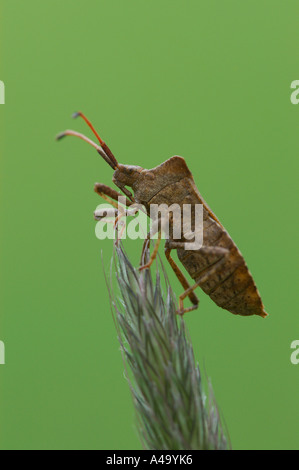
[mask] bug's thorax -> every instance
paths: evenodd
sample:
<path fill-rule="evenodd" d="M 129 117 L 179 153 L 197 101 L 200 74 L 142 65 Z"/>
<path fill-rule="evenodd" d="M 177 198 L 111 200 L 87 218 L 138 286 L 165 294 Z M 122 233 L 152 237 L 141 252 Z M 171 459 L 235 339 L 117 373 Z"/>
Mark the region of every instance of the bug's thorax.
<path fill-rule="evenodd" d="M 133 189 L 135 202 L 147 206 L 151 203 L 152 199 L 163 190 L 168 187 L 170 192 L 173 184 L 177 183 L 187 177 L 189 177 L 193 180 L 191 173 L 182 157 L 174 156 L 155 168 L 150 169 L 146 169 L 136 166 L 123 165 L 119 164 L 113 176 L 113 182 L 119 187 L 123 187 L 127 186 Z"/>

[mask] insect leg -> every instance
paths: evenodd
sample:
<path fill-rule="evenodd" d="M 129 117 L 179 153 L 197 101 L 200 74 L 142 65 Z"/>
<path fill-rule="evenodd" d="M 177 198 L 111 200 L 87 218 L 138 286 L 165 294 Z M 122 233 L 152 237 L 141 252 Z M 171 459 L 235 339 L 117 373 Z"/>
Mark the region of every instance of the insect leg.
<path fill-rule="evenodd" d="M 126 216 L 129 211 L 126 209 L 118 212 L 118 209 L 109 207 L 111 208 L 105 208 L 97 209 L 94 213 L 94 219 L 98 221 L 103 221 L 108 224 L 108 223 L 113 224 L 114 231 L 117 233 L 116 244 L 117 245 L 119 244 L 119 240 L 121 240 L 125 229 L 126 225 L 121 219 Z"/>
<path fill-rule="evenodd" d="M 141 266 L 145 264 L 145 259 L 146 261 L 145 255 L 147 251 L 150 244 L 151 231 L 147 235 L 143 244 L 142 253 L 141 251 L 140 266 Z"/>
<path fill-rule="evenodd" d="M 186 278 L 183 273 L 170 255 L 172 248 L 169 248 L 169 244 L 167 243 L 166 242 L 165 249 L 165 256 L 173 270 L 179 281 L 185 290 L 186 291 L 191 288 Z M 188 295 L 193 305 L 194 306 L 187 308 L 189 309 L 185 309 L 185 312 L 197 309 L 199 304 L 199 300 L 192 290 L 189 295 Z"/>
<path fill-rule="evenodd" d="M 198 287 L 202 284 L 206 282 L 210 277 L 214 275 L 217 270 L 226 262 L 229 255 L 229 250 L 224 249 L 220 249 L 223 253 L 222 257 L 217 261 L 204 270 L 199 277 L 197 281 L 193 286 L 186 289 L 184 293 L 180 295 L 179 300 L 179 309 L 178 314 L 181 315 L 190 311 L 190 308 L 184 309 L 183 300 L 188 296 Z M 215 254 L 213 253 L 219 254 L 219 248 L 213 247 L 203 247 L 199 250 L 206 254 Z"/>
<path fill-rule="evenodd" d="M 118 188 L 128 197 L 132 204 L 133 202 L 134 204 L 135 200 L 133 194 L 127 189 L 125 185 L 117 181 L 114 181 L 113 179 L 113 181 Z"/>
<path fill-rule="evenodd" d="M 118 201 L 118 197 L 124 198 L 123 194 L 122 194 L 110 187 L 100 183 L 96 183 L 94 187 L 94 191 L 105 200 L 115 207 L 118 208 L 118 204 L 117 204 L 113 201 Z M 133 204 L 127 197 L 126 200 L 126 206 L 129 206 Z"/>
<path fill-rule="evenodd" d="M 152 255 L 151 255 L 149 260 L 146 264 L 139 267 L 139 271 L 141 271 L 145 269 L 150 268 L 157 256 L 158 251 L 161 240 L 162 233 L 160 229 L 158 232 L 158 238 L 155 245 Z M 146 243 L 150 242 L 148 237 L 152 235 L 151 231 L 148 235 L 146 240 L 144 244 L 144 249 L 146 249 Z"/>
<path fill-rule="evenodd" d="M 103 209 L 99 209 L 94 212 L 94 219 L 98 221 L 100 221 L 107 218 L 113 218 L 115 219 L 110 221 L 108 222 L 114 223 L 116 217 L 118 216 L 118 210 L 115 208 L 101 208 Z"/>

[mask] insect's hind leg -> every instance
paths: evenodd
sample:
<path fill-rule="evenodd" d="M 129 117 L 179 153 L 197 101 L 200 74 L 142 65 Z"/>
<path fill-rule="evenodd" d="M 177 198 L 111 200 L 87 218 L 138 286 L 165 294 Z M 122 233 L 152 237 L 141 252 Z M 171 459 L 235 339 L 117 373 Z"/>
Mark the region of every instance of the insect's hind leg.
<path fill-rule="evenodd" d="M 189 288 L 190 290 L 190 286 L 186 278 L 183 273 L 175 262 L 171 256 L 171 252 L 173 248 L 170 248 L 168 242 L 166 242 L 165 247 L 165 254 L 166 258 L 182 286 L 185 290 L 185 293 Z M 193 291 L 190 291 L 189 295 L 188 293 L 189 298 L 192 303 L 192 307 L 189 307 L 184 310 L 184 313 L 195 310 L 198 308 L 199 304 L 199 300 L 198 298 Z"/>

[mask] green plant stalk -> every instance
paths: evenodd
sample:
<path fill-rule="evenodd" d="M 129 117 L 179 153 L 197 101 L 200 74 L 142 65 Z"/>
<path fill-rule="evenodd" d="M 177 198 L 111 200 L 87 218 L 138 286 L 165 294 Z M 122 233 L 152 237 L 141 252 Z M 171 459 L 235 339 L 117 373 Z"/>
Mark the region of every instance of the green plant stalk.
<path fill-rule="evenodd" d="M 155 282 L 150 271 L 146 270 L 140 273 L 132 265 L 121 247 L 115 247 L 115 261 L 116 276 L 121 296 L 111 296 L 117 330 L 123 356 L 127 377 L 131 390 L 136 411 L 138 431 L 145 449 L 160 450 L 223 450 L 229 448 L 229 442 L 225 435 L 213 396 L 211 386 L 209 386 L 209 398 L 204 394 L 199 366 L 195 363 L 192 345 L 188 337 L 184 320 L 176 315 L 176 302 L 165 273 L 163 266 L 159 260 L 157 264 Z M 162 292 L 161 279 L 165 285 L 166 294 Z"/>

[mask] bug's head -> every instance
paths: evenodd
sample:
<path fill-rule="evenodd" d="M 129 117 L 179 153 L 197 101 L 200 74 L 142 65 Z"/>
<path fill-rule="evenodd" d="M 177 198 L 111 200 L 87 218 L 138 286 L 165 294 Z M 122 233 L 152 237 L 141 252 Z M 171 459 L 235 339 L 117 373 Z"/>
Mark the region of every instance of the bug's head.
<path fill-rule="evenodd" d="M 138 181 L 140 174 L 143 170 L 143 167 L 128 165 L 118 164 L 116 169 L 113 175 L 113 182 L 118 186 L 128 186 L 134 189 L 134 186 Z"/>

